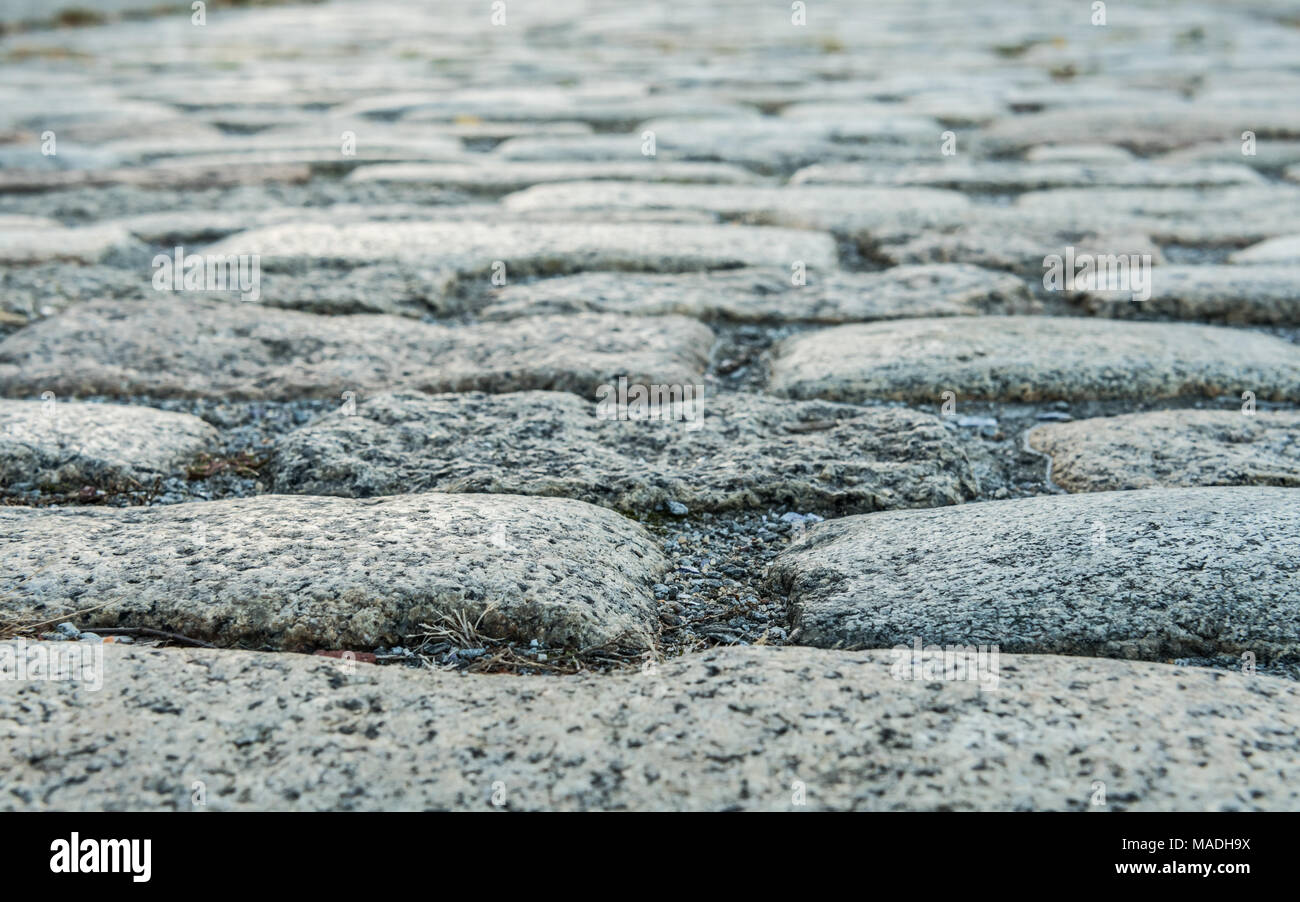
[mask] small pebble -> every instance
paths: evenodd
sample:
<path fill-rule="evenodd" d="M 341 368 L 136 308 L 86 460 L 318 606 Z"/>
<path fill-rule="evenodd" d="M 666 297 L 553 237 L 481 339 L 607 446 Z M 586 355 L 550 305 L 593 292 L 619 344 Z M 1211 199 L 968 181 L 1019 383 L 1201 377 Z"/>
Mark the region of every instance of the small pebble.
<path fill-rule="evenodd" d="M 819 515 L 810 513 L 804 514 L 793 512 L 787 512 L 780 517 L 781 521 L 792 523 L 812 523 L 821 522 L 824 518 Z"/>

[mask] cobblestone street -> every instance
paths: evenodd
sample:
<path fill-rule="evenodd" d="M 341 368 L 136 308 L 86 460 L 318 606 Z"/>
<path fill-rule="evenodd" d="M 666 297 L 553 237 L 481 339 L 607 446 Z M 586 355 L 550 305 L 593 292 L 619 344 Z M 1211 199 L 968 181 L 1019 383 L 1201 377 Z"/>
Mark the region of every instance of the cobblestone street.
<path fill-rule="evenodd" d="M 198 780 L 210 809 L 1299 810 L 1300 800 L 1300 9 L 1290 0 L 957 0 L 356 2 L 260 5 L 112 3 L 91 7 L 0 0 L 0 788 L 0 810 L 191 809 Z M 35 656 L 94 661 L 93 678 L 13 678 Z"/>

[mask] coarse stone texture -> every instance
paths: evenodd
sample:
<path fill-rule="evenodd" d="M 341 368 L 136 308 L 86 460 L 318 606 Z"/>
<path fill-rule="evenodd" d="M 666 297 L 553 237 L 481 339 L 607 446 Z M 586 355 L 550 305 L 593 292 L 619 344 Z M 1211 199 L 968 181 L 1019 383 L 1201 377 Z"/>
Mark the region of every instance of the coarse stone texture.
<path fill-rule="evenodd" d="M 1015 206 L 1027 212 L 1077 215 L 1085 219 L 1099 215 L 1118 215 L 1164 217 L 1205 216 L 1233 212 L 1264 214 L 1270 208 L 1300 198 L 1300 186 L 1255 184 L 1226 187 L 1186 188 L 1170 187 L 1110 187 L 1064 188 L 1025 192 L 1016 198 Z"/>
<path fill-rule="evenodd" d="M 700 382 L 713 337 L 706 325 L 681 317 L 635 318 L 593 314 L 553 317 L 458 327 L 429 324 L 387 315 L 323 316 L 238 303 L 167 301 L 86 303 L 23 329 L 0 341 L 0 396 L 22 396 L 52 390 L 60 397 L 85 395 L 267 399 L 337 398 L 345 391 L 364 393 L 404 388 L 423 391 L 551 389 L 592 396 L 597 386 L 622 376 L 651 385 Z"/>
<path fill-rule="evenodd" d="M 927 161 L 934 158 L 933 139 L 942 130 L 930 118 L 893 114 L 858 120 L 828 117 L 820 121 L 764 117 L 703 120 L 677 116 L 643 123 L 636 133 L 566 137 L 524 137 L 506 141 L 492 153 L 506 160 L 547 162 L 600 161 L 623 161 L 640 157 L 643 144 L 642 134 L 654 133 L 657 159 L 667 161 L 726 162 L 743 166 L 768 175 L 785 175 L 805 166 L 830 160 L 895 160 L 901 162 Z"/>
<path fill-rule="evenodd" d="M 218 210 L 177 209 L 128 216 L 115 221 L 140 240 L 157 245 L 211 241 L 250 229 L 290 223 L 317 222 L 341 223 L 349 221 L 423 219 L 452 215 L 453 207 L 432 207 L 413 204 L 361 204 L 335 203 L 325 207 L 274 206 L 261 209 Z M 486 208 L 476 206 L 473 211 L 481 215 Z"/>
<path fill-rule="evenodd" d="M 683 271 L 803 261 L 810 267 L 833 268 L 836 264 L 836 248 L 830 236 L 795 230 L 730 226 L 642 224 L 634 223 L 600 224 L 585 222 L 509 223 L 503 215 L 500 223 L 464 222 L 310 223 L 278 225 L 234 235 L 208 248 L 208 254 L 260 254 L 263 267 L 296 268 L 328 262 L 347 264 L 372 263 L 382 259 L 395 259 L 455 270 L 465 277 L 489 274 L 498 261 L 505 264 L 505 275 L 561 274 L 593 269 Z"/>
<path fill-rule="evenodd" d="M 242 163 L 250 168 L 277 165 L 305 164 L 324 169 L 348 169 L 369 164 L 381 165 L 390 162 L 457 162 L 469 159 L 460 141 L 427 128 L 415 130 L 385 128 L 363 120 L 333 120 L 331 124 L 317 123 L 311 127 L 285 130 L 276 128 L 252 134 L 221 134 L 210 137 L 177 136 L 160 140 L 151 138 L 110 142 L 104 149 L 122 159 L 145 165 L 143 171 L 219 166 L 225 168 Z M 363 137 L 350 154 L 343 154 L 341 136 L 346 130 Z"/>
<path fill-rule="evenodd" d="M 669 659 L 650 674 L 508 677 L 441 673 L 255 652 L 106 646 L 102 690 L 90 691 L 73 681 L 0 681 L 0 777 L 7 789 L 0 806 L 10 810 L 191 810 L 193 781 L 203 781 L 210 810 L 493 810 L 494 785 L 505 784 L 504 807 L 511 810 L 794 810 L 793 781 L 806 786 L 803 810 L 1093 810 L 1093 781 L 1103 781 L 1108 810 L 1295 810 L 1300 800 L 1300 688 L 1284 680 L 1157 664 L 1072 657 L 1001 655 L 998 691 L 985 691 L 974 681 L 895 680 L 891 653 L 793 648 L 725 648 Z"/>
<path fill-rule="evenodd" d="M 984 130 L 980 136 L 980 145 L 994 152 L 1007 152 L 1023 149 L 1047 140 L 1058 143 L 1085 143 L 1104 136 L 1107 141 L 1144 154 L 1170 150 L 1205 141 L 1239 135 L 1243 130 L 1251 130 L 1261 138 L 1300 138 L 1300 112 L 1280 107 L 1245 107 L 1239 104 L 1216 106 L 1202 102 L 1126 104 L 1053 110 L 1005 118 Z"/>
<path fill-rule="evenodd" d="M 812 229 L 832 229 L 849 232 L 884 223 L 909 222 L 959 222 L 971 203 L 961 193 L 925 188 L 895 188 L 827 186 L 709 186 L 590 181 L 560 184 L 540 185 L 506 196 L 502 202 L 508 211 L 596 209 L 601 210 L 666 208 L 700 210 L 759 224 Z"/>
<path fill-rule="evenodd" d="M 841 139 L 896 142 L 919 138 L 923 140 L 932 138 L 937 120 L 965 126 L 982 125 L 1008 112 L 1002 104 L 991 100 L 953 94 L 916 94 L 902 102 L 884 101 L 817 101 L 793 103 L 780 111 L 781 118 L 801 123 L 834 123 L 833 136 Z"/>
<path fill-rule="evenodd" d="M 1095 144 L 1045 144 L 1035 146 L 1026 151 L 1024 157 L 1026 161 L 1036 163 L 1077 163 L 1099 165 L 1108 165 L 1128 163 L 1134 161 L 1134 155 L 1123 148 L 1109 144 L 1099 143 Z M 1236 162 L 1230 159 L 1222 162 Z M 1191 162 L 1210 162 L 1208 161 L 1187 161 Z"/>
<path fill-rule="evenodd" d="M 283 649 L 362 648 L 400 644 L 424 624 L 467 623 L 486 637 L 579 648 L 615 643 L 643 648 L 653 644 L 658 619 L 651 590 L 666 564 L 642 527 L 607 510 L 568 499 L 431 493 L 365 500 L 275 495 L 127 509 L 67 509 L 0 507 L 0 594 L 6 619 L 24 622 L 74 618 L 83 627 L 135 626 L 172 631 L 222 645 L 243 644 Z"/>
<path fill-rule="evenodd" d="M 125 230 L 111 223 L 76 227 L 34 227 L 19 223 L 0 226 L 0 264 L 7 265 L 40 263 L 45 261 L 66 260 L 87 263 L 97 262 L 115 248 L 131 243 L 131 236 Z"/>
<path fill-rule="evenodd" d="M 1271 264 L 1288 264 L 1292 266 L 1300 267 L 1300 234 L 1277 237 L 1238 251 L 1231 255 L 1230 260 L 1235 263 L 1256 265 Z"/>
<path fill-rule="evenodd" d="M 769 573 L 774 589 L 785 593 L 796 643 L 822 647 L 874 648 L 913 644 L 918 636 L 925 645 L 997 645 L 1002 651 L 1152 659 L 1251 652 L 1263 659 L 1295 660 L 1300 653 L 1300 499 L 1294 489 L 1250 486 L 1092 493 L 985 502 L 925 511 L 885 512 L 821 522 L 774 562 Z"/>
<path fill-rule="evenodd" d="M 338 202 L 323 206 L 275 206 L 259 209 L 217 210 L 177 209 L 127 216 L 113 221 L 135 237 L 150 244 L 196 243 L 224 238 L 238 232 L 274 226 L 310 223 L 333 225 L 348 223 L 376 230 L 376 222 L 409 221 L 415 226 L 432 222 L 443 224 L 472 222 L 476 227 L 486 220 L 501 217 L 500 207 L 491 202 L 427 204 L 367 201 L 354 203 Z M 716 222 L 716 218 L 690 211 L 622 211 L 622 217 L 603 221 L 634 222 L 669 221 L 668 212 L 678 220 L 695 224 Z M 580 212 L 565 215 L 565 220 L 593 222 L 594 216 Z M 545 217 L 539 213 L 514 217 L 520 221 L 543 221 Z"/>
<path fill-rule="evenodd" d="M 1300 161 L 1300 141 L 1288 141 L 1273 139 L 1256 142 L 1254 154 L 1243 153 L 1243 143 L 1238 137 L 1224 141 L 1203 143 L 1172 151 L 1155 158 L 1154 162 L 1173 165 L 1190 165 L 1210 163 L 1236 163 L 1260 169 L 1277 170 Z"/>
<path fill-rule="evenodd" d="M 1041 281 L 1046 256 L 1065 254 L 1067 247 L 1074 247 L 1078 254 L 1116 254 L 1149 256 L 1154 264 L 1164 263 L 1164 254 L 1148 235 L 1150 223 L 1138 217 L 1107 214 L 1081 215 L 1022 210 L 1016 207 L 978 206 L 959 224 L 932 228 L 891 222 L 856 234 L 864 255 L 889 265 L 955 262 L 1009 270 Z"/>
<path fill-rule="evenodd" d="M 219 160 L 212 162 L 158 165 L 140 168 L 105 171 L 69 170 L 0 170 L 0 192 L 35 192 L 61 190 L 78 187 L 103 187 L 115 185 L 129 185 L 154 190 L 185 190 L 275 182 L 298 183 L 306 182 L 311 176 L 310 167 L 299 164 L 241 162 L 237 160 Z"/>
<path fill-rule="evenodd" d="M 696 155 L 714 155 L 724 157 L 734 154 L 749 155 L 744 142 L 751 141 L 761 145 L 771 142 L 796 147 L 803 141 L 809 149 L 825 143 L 828 156 L 835 156 L 832 143 L 884 145 L 924 144 L 932 154 L 933 139 L 940 133 L 939 123 L 931 116 L 904 110 L 895 105 L 873 107 L 809 104 L 787 107 L 780 117 L 755 116 L 736 120 L 720 118 L 699 119 L 680 115 L 665 116 L 643 124 L 643 128 L 655 133 L 657 145 Z"/>
<path fill-rule="evenodd" d="M 1093 228 L 1093 221 L 1124 217 L 1135 227 L 1159 243 L 1212 246 L 1239 246 L 1282 235 L 1300 233 L 1300 186 L 1272 184 L 1198 189 L 1174 188 L 1064 188 L 1020 193 L 1012 209 L 1014 213 L 1053 217 L 1080 230 Z"/>
<path fill-rule="evenodd" d="M 781 117 L 789 120 L 839 121 L 834 134 L 841 139 L 875 135 L 877 139 L 917 137 L 915 123 L 906 121 L 919 119 L 929 126 L 937 119 L 948 125 L 973 126 L 983 125 L 1009 112 L 1004 104 L 992 98 L 973 96 L 969 93 L 920 90 L 899 101 L 888 100 L 843 102 L 818 100 L 792 103 L 780 111 Z M 842 96 L 850 96 L 858 92 L 873 93 L 871 83 L 855 85 L 827 82 L 822 84 L 801 86 L 806 96 L 815 94 L 832 95 L 838 90 L 846 92 Z M 891 129 L 889 123 L 891 119 L 903 119 L 906 125 Z M 933 130 L 918 137 L 932 138 Z M 770 98 L 749 101 L 772 103 Z M 796 97 L 793 91 L 790 96 L 780 100 L 792 100 Z M 869 123 L 869 130 L 860 126 L 862 122 Z"/>
<path fill-rule="evenodd" d="M 1164 265 L 1152 268 L 1150 278 L 1151 295 L 1146 301 L 1133 302 L 1131 291 L 1091 290 L 1083 293 L 1081 304 L 1090 314 L 1120 317 L 1155 314 L 1177 319 L 1206 320 L 1231 323 L 1300 324 L 1300 250 L 1299 246 L 1293 265 Z"/>
<path fill-rule="evenodd" d="M 362 581 L 384 605 L 428 605 L 433 634 L 356 628 L 344 648 L 392 667 L 201 651 L 149 652 L 65 641 L 128 663 L 104 688 L 0 682 L 0 808 L 181 808 L 200 778 L 211 808 L 491 808 L 498 779 L 513 808 L 789 808 L 803 785 L 811 808 L 1090 809 L 1100 779 L 1110 808 L 1300 808 L 1296 684 L 1103 659 L 1002 657 L 1002 687 L 890 679 L 890 652 L 793 649 L 782 595 L 761 584 L 766 567 L 819 517 L 917 505 L 981 515 L 979 499 L 1072 497 L 1051 481 L 1050 457 L 1026 443 L 1038 424 L 1171 408 L 1218 408 L 1241 420 L 1221 431 L 1155 429 L 1111 441 L 1111 420 L 1080 446 L 1135 473 L 1290 478 L 1295 391 L 1300 329 L 1292 278 L 1300 232 L 1300 25 L 1296 0 L 1124 0 L 1099 29 L 1084 0 L 825 0 L 756 4 L 749 0 L 555 0 L 549 3 L 221 0 L 197 29 L 186 0 L 0 0 L 0 397 L 142 404 L 199 416 L 219 429 L 208 455 L 138 491 L 39 491 L 30 464 L 0 501 L 79 526 L 112 567 L 49 556 L 79 606 L 110 568 L 128 596 L 161 572 L 177 586 L 166 603 L 241 583 L 250 566 L 278 581 L 285 629 L 360 623 L 369 609 L 339 581 L 311 596 L 317 571 Z M 393 491 L 395 505 L 455 481 L 455 499 L 491 500 L 485 489 L 585 493 L 640 520 L 664 559 L 630 588 L 646 647 L 588 649 L 466 636 L 473 614 L 434 606 L 493 580 L 515 602 L 542 585 L 562 613 L 585 603 L 526 567 L 554 557 L 604 602 L 629 546 L 599 520 L 561 524 L 584 551 L 513 537 L 507 522 L 472 521 L 484 553 L 521 555 L 504 573 L 493 558 L 446 563 L 469 538 L 357 514 L 358 543 L 297 535 L 291 561 L 244 527 L 212 581 L 185 583 L 215 546 L 202 519 L 169 559 L 116 549 L 93 531 L 128 514 L 151 537 L 153 516 L 211 510 L 279 488 L 271 450 L 298 440 L 291 504 L 365 504 L 301 491 Z M 1218 530 L 1113 568 L 1130 585 L 1183 586 L 1193 609 L 1246 630 L 1267 616 L 1292 629 L 1297 603 L 1259 596 L 1291 577 L 1293 545 L 1264 566 L 1240 562 L 1269 549 L 1223 523 L 1239 514 L 1271 542 L 1289 542 L 1294 523 L 1248 501 L 1216 505 Z M 211 245 L 260 255 L 260 293 L 152 290 L 153 255 Z M 1156 293 L 1144 303 L 1043 286 L 1045 259 L 1078 254 L 1150 256 Z M 623 376 L 657 385 L 706 385 L 702 423 L 610 422 L 595 417 L 595 392 Z M 1180 602 L 1132 617 L 1125 592 L 1100 590 L 1061 616 L 1100 643 L 1155 624 L 1153 643 L 1186 626 Z M 1004 604 L 1015 591 L 935 546 L 929 569 L 906 568 L 913 535 L 892 543 L 913 602 L 950 572 Z M 861 395 L 862 405 L 779 397 L 768 365 L 782 366 L 791 336 L 844 342 L 799 372 L 799 389 Z M 1176 516 L 1144 515 L 1140 541 L 1115 540 L 1116 524 L 1088 517 L 1075 555 L 1146 546 L 1205 506 L 1183 504 Z M 1018 585 L 1024 624 L 1064 609 L 1050 592 L 1080 572 L 1068 555 Z M 865 360 L 882 369 L 892 400 L 842 374 Z M 1018 537 L 989 554 L 1034 568 L 1039 547 Z M 1300 667 L 1253 645 L 1261 672 L 1300 678 Z M 205 633 L 218 645 L 255 644 L 214 614 Z M 407 555 L 432 555 L 438 590 L 427 594 Z M 895 339 L 942 316 L 948 324 L 931 345 Z M 1233 326 L 1216 332 L 1149 330 L 1151 319 Z M 890 328 L 861 343 L 830 327 L 879 321 Z M 960 600 L 939 612 L 966 630 L 982 606 Z M 20 18 L 106 25 L 10 29 Z M 1092 319 L 1050 321 L 1025 332 L 1024 313 Z M 1241 670 L 1227 652 L 1188 660 Z M 9 582 L 0 606 L 31 600 Z M 498 671 L 494 681 L 431 670 Z M 925 379 L 956 372 L 974 388 Z M 312 519 L 289 514 L 273 537 Z"/>
<path fill-rule="evenodd" d="M 152 0 L 108 0 L 89 9 L 75 0 L 9 0 L 0 9 L 0 22 L 7 24 L 22 24 L 47 27 L 74 22 L 81 20 L 81 24 L 97 24 L 129 13 L 142 14 L 158 8 L 158 4 Z"/>
<path fill-rule="evenodd" d="M 380 116 L 398 114 L 405 118 L 415 113 L 424 121 L 461 121 L 479 118 L 512 121 L 572 120 L 607 127 L 631 124 L 666 114 L 712 119 L 743 119 L 754 116 L 754 110 L 739 105 L 706 101 L 692 103 L 689 99 L 671 95 L 647 95 L 640 86 L 628 91 L 617 85 L 611 91 L 597 84 L 590 93 L 568 90 L 555 85 L 526 86 L 516 83 L 485 88 L 463 86 L 450 97 L 446 91 L 422 94 L 415 92 L 371 97 L 345 106 L 338 112 L 348 115 Z M 638 154 L 639 142 L 628 139 L 629 156 Z"/>
<path fill-rule="evenodd" d="M 759 178 L 745 169 L 730 164 L 644 161 L 583 163 L 510 162 L 494 160 L 486 163 L 450 164 L 427 164 L 421 163 L 376 165 L 359 168 L 349 175 L 349 181 L 374 181 L 445 186 L 471 190 L 500 192 L 517 191 L 535 184 L 603 179 L 693 183 L 753 183 Z"/>
<path fill-rule="evenodd" d="M 1052 481 L 1074 493 L 1144 488 L 1244 485 L 1300 486 L 1300 412 L 1291 411 L 1191 410 L 1168 410 L 1045 424 L 1029 432 L 1028 445 L 1052 457 Z"/>
<path fill-rule="evenodd" d="M 916 319 L 835 327 L 796 335 L 777 344 L 769 388 L 780 396 L 855 402 L 875 398 L 937 403 L 945 391 L 955 392 L 956 400 L 1034 401 L 1215 396 L 1252 390 L 1260 400 L 1300 400 L 1300 347 L 1272 336 L 1208 325 L 1133 322 L 1067 317 L 1008 316 Z"/>
<path fill-rule="evenodd" d="M 465 312 L 466 299 L 458 293 L 456 273 L 388 260 L 371 266 L 357 266 L 346 270 L 320 269 L 296 273 L 260 273 L 257 303 L 324 314 L 387 313 L 419 317 L 431 313 L 454 314 Z M 12 267 L 0 272 L 0 317 L 10 311 L 19 325 L 55 314 L 76 304 L 111 299 L 140 302 L 142 289 L 153 293 L 147 277 L 155 269 L 120 267 L 106 264 L 73 266 L 63 263 L 49 263 L 36 266 Z M 244 296 L 237 287 L 232 290 L 186 291 L 184 297 L 229 303 Z"/>
<path fill-rule="evenodd" d="M 431 127 L 435 133 L 471 141 L 500 142 L 523 136 L 569 136 L 594 134 L 591 124 L 573 121 L 553 120 L 529 122 L 470 118 L 449 122 L 440 120 L 435 116 L 426 117 L 433 125 L 426 124 L 426 118 L 418 113 L 405 116 L 403 121 L 420 126 L 422 134 L 428 134 Z"/>
<path fill-rule="evenodd" d="M 944 163 L 906 167 L 842 163 L 813 165 L 797 172 L 790 179 L 791 184 L 917 186 L 988 192 L 1028 191 L 1055 188 L 1102 186 L 1120 187 L 1214 187 L 1228 185 L 1262 184 L 1263 178 L 1244 165 L 1162 166 L 1144 162 L 1083 164 L 1065 162 L 1028 165 L 1024 162 L 954 161 Z"/>
<path fill-rule="evenodd" d="M 57 229 L 62 227 L 57 220 L 46 217 L 17 214 L 0 214 L 0 233 L 20 232 L 32 229 Z"/>
<path fill-rule="evenodd" d="M 330 315 L 365 313 L 380 313 L 418 317 L 430 314 L 456 314 L 464 312 L 464 302 L 456 291 L 459 281 L 456 272 L 395 261 L 384 261 L 371 266 L 358 265 L 341 270 L 325 269 L 309 269 L 299 272 L 262 273 L 259 303 L 270 306 Z"/>
<path fill-rule="evenodd" d="M 504 141 L 491 151 L 491 159 L 509 163 L 520 162 L 558 164 L 628 162 L 641 154 L 642 141 L 638 136 L 627 134 L 586 134 L 569 136 L 520 136 Z M 667 152 L 666 147 L 655 159 L 675 161 L 690 157 Z"/>
<path fill-rule="evenodd" d="M 92 485 L 110 489 L 133 483 L 139 485 L 173 473 L 197 453 L 216 446 L 218 431 L 198 417 L 140 406 L 62 402 L 53 399 L 38 401 L 0 400 L 0 486 L 19 484 L 74 486 Z"/>
<path fill-rule="evenodd" d="M 1014 276 L 967 265 L 941 264 L 896 267 L 879 273 L 806 273 L 806 285 L 793 285 L 793 270 L 758 268 L 672 275 L 637 276 L 613 273 L 590 273 L 504 287 L 482 314 L 488 318 L 510 318 L 529 315 L 591 311 L 640 315 L 682 314 L 699 318 L 751 322 L 818 322 L 837 323 L 922 316 L 945 316 L 1030 311 L 1035 308 L 1024 283 Z"/>
<path fill-rule="evenodd" d="M 275 491 L 360 496 L 426 491 L 512 493 L 565 496 L 626 510 L 651 511 L 673 500 L 695 510 L 783 508 L 845 512 L 957 503 L 974 497 L 979 489 L 964 453 L 935 416 L 894 408 L 864 408 L 820 402 L 790 402 L 750 395 L 706 395 L 699 403 L 659 409 L 654 420 L 602 419 L 600 405 L 567 393 L 526 392 L 498 395 L 464 394 L 439 395 L 387 394 L 363 402 L 352 416 L 338 411 L 292 433 L 278 443 L 269 469 Z"/>
<path fill-rule="evenodd" d="M 218 185 L 240 185 L 262 181 L 298 184 L 308 182 L 313 172 L 339 174 L 360 166 L 404 165 L 413 162 L 417 165 L 431 156 L 417 151 L 402 151 L 370 150 L 358 155 L 342 157 L 336 148 L 307 148 L 242 152 L 206 153 L 155 162 L 140 172 L 150 172 L 150 179 L 124 180 L 123 184 L 142 184 L 146 187 L 163 189 L 172 188 L 182 189 Z M 249 174 L 211 179 L 181 173 L 187 170 L 223 172 L 231 169 Z M 458 152 L 453 159 L 459 161 L 465 154 Z"/>

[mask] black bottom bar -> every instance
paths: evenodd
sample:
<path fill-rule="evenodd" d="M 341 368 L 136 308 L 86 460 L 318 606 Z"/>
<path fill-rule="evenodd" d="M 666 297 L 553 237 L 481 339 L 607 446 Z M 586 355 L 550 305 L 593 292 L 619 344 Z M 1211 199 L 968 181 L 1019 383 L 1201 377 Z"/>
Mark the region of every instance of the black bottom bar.
<path fill-rule="evenodd" d="M 734 886 L 756 881 L 768 889 L 784 877 L 797 883 L 833 879 L 870 887 L 910 874 L 943 885 L 962 880 L 975 884 L 1039 877 L 1073 887 L 1119 884 L 1182 891 L 1195 884 L 1227 892 L 1263 877 L 1277 881 L 1295 872 L 1289 837 L 1300 819 L 1293 814 L 801 814 L 722 817 L 718 815 L 599 815 L 298 814 L 221 815 L 217 814 L 55 813 L 5 817 L 0 823 L 8 877 L 58 883 L 244 890 L 291 886 L 296 890 L 381 894 L 407 888 L 437 891 L 482 881 L 484 890 L 567 885 L 572 891 L 608 893 L 646 881 L 717 881 Z M 104 846 L 99 840 L 148 840 L 148 881 L 135 880 L 144 873 L 144 844 Z M 118 873 L 83 873 L 82 864 L 111 866 L 118 855 Z M 68 852 L 74 833 L 82 853 L 74 874 Z"/>

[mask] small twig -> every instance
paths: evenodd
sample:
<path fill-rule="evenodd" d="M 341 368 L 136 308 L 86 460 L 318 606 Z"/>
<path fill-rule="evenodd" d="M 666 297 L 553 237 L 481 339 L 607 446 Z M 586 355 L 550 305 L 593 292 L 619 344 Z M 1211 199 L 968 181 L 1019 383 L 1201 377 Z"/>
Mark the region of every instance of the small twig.
<path fill-rule="evenodd" d="M 91 632 L 104 635 L 144 635 L 172 640 L 215 650 L 217 646 L 179 634 L 149 628 L 137 627 L 117 627 L 115 628 L 90 628 L 82 632 Z"/>
<path fill-rule="evenodd" d="M 122 600 L 117 598 L 99 604 L 50 619 L 31 622 L 0 625 L 0 636 L 7 638 L 25 632 L 29 632 L 39 627 L 63 621 L 70 621 L 74 618 L 108 606 Z M 47 565 L 24 579 L 29 579 L 37 575 L 50 565 Z M 8 597 L 4 594 L 0 593 L 0 598 Z"/>

